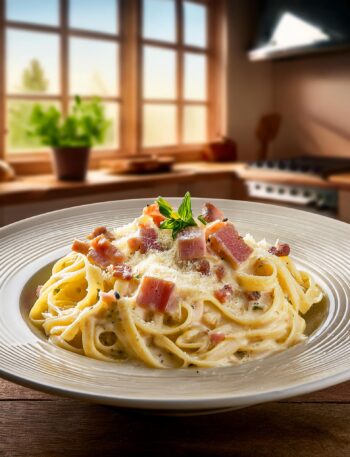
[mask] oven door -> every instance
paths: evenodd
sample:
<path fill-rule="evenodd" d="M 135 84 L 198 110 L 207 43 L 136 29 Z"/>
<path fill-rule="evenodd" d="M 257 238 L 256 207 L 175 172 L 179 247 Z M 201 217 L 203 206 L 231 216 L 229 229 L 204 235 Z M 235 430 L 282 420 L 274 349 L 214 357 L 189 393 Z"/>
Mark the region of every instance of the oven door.
<path fill-rule="evenodd" d="M 246 182 L 248 197 L 250 201 L 262 202 L 295 208 L 317 213 L 330 217 L 336 218 L 338 211 L 338 193 L 336 189 L 294 185 L 289 185 L 252 180 Z"/>

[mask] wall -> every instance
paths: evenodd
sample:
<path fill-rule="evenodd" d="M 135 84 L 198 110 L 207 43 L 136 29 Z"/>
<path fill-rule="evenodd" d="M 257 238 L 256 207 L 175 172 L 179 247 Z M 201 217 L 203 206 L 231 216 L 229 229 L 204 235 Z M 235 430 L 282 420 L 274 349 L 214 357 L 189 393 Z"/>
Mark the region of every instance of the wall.
<path fill-rule="evenodd" d="M 287 155 L 304 153 L 311 154 L 345 156 L 350 157 L 350 51 L 339 53 L 330 53 L 274 63 L 272 72 L 273 94 L 274 108 L 283 115 L 283 122 L 281 131 L 274 148 L 274 153 L 280 155 Z"/>
<path fill-rule="evenodd" d="M 252 0 L 228 0 L 227 5 L 228 50 L 227 63 L 227 134 L 238 142 L 238 152 L 240 160 L 249 160 L 255 158 L 258 146 L 255 134 L 257 123 L 261 115 L 271 112 L 272 108 L 272 62 L 250 62 L 247 57 L 247 51 L 256 26 L 256 21 L 260 2 Z"/>

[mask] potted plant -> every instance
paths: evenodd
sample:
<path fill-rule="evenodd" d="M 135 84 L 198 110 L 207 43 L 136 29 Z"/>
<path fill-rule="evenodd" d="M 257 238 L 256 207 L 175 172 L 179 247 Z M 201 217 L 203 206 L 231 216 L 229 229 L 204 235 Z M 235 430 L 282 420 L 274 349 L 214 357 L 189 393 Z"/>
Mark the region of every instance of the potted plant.
<path fill-rule="evenodd" d="M 82 101 L 80 97 L 76 96 L 72 108 L 71 113 L 64 118 L 57 108 L 53 106 L 45 108 L 39 104 L 34 105 L 31 115 L 29 135 L 38 137 L 43 145 L 51 146 L 54 159 L 54 168 L 57 178 L 63 180 L 84 180 L 87 172 L 90 149 L 94 145 L 102 143 L 105 137 L 106 132 L 111 122 L 105 118 L 104 108 L 98 97 L 88 101 Z"/>

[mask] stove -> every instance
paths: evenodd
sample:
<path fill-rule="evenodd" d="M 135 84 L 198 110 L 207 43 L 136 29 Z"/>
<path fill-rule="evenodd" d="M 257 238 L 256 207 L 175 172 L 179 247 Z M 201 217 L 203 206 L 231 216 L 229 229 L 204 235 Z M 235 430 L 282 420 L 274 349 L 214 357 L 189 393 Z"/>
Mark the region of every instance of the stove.
<path fill-rule="evenodd" d="M 350 159 L 344 158 L 318 157 L 319 156 L 303 156 L 299 157 L 286 159 L 266 160 L 261 160 L 250 163 L 248 168 L 275 171 L 282 171 L 296 173 L 316 175 L 325 178 L 333 174 L 342 173 L 350 170 Z"/>
<path fill-rule="evenodd" d="M 317 176 L 325 179 L 331 175 L 350 171 L 350 159 L 342 158 L 334 158 L 311 156 L 303 156 L 294 158 L 273 160 L 262 160 L 250 163 L 247 168 L 262 171 L 260 180 L 257 172 L 254 180 L 247 180 L 246 183 L 248 196 L 254 201 L 260 201 L 298 208 L 320 213 L 333 217 L 336 217 L 338 209 L 338 190 L 334 188 L 326 186 L 292 184 L 288 185 L 283 183 L 283 172 Z M 281 175 L 281 183 L 273 183 L 269 182 L 264 171 L 277 172 Z"/>

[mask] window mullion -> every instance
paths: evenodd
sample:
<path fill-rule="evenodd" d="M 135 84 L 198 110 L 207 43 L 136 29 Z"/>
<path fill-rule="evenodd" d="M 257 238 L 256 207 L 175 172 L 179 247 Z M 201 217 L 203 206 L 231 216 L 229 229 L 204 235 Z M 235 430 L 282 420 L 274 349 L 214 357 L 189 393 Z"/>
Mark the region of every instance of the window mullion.
<path fill-rule="evenodd" d="M 120 56 L 120 91 L 122 100 L 121 107 L 121 120 L 120 125 L 121 131 L 120 142 L 122 153 L 131 154 L 137 154 L 140 148 L 141 134 L 140 118 L 142 110 L 140 95 L 140 86 L 141 76 L 139 40 L 140 16 L 140 1 L 136 0 L 120 0 L 121 17 L 120 22 L 121 49 Z"/>
<path fill-rule="evenodd" d="M 209 106 L 207 118 L 208 136 L 208 141 L 213 141 L 219 134 L 224 135 L 226 130 L 225 125 L 225 117 L 223 100 L 226 100 L 226 91 L 224 74 L 225 62 L 226 42 L 224 38 L 226 25 L 224 20 L 225 14 L 225 2 L 221 0 L 215 3 L 215 5 L 208 3 L 208 21 L 207 25 L 208 31 L 208 44 L 209 48 L 208 61 L 208 98 Z"/>
<path fill-rule="evenodd" d="M 183 134 L 182 130 L 183 122 L 183 64 L 184 60 L 183 51 L 183 0 L 176 0 L 176 19 L 177 41 L 178 48 L 177 53 L 177 74 L 176 78 L 177 82 L 177 100 L 178 104 L 177 111 L 177 143 L 182 145 L 183 141 Z"/>
<path fill-rule="evenodd" d="M 60 48 L 60 73 L 61 91 L 62 109 L 63 115 L 67 115 L 69 108 L 69 78 L 68 74 L 69 70 L 69 54 L 68 31 L 68 0 L 60 0 L 60 22 L 61 32 L 60 39 L 61 37 Z"/>

